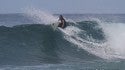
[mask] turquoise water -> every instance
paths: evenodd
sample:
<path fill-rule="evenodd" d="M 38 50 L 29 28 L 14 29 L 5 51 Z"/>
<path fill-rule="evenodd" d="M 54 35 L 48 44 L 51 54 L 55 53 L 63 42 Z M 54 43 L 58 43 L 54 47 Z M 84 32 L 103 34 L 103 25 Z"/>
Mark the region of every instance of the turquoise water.
<path fill-rule="evenodd" d="M 123 70 L 125 69 L 124 64 L 125 66 L 125 53 L 124 42 L 125 34 L 124 30 L 125 26 L 125 19 L 124 21 L 125 15 L 123 14 L 64 14 L 64 16 L 68 22 L 68 26 L 64 29 L 58 28 L 54 29 L 48 21 L 43 21 L 47 19 L 44 18 L 46 18 L 53 20 L 51 22 L 55 20 L 55 18 L 59 16 L 57 15 L 51 15 L 43 14 L 38 14 L 42 16 L 38 16 L 37 14 L 33 15 L 25 14 L 1 14 L 0 17 L 0 69 L 3 70 Z M 49 17 L 53 16 L 52 18 L 48 18 Z M 49 16 L 47 17 L 45 17 L 45 15 Z"/>

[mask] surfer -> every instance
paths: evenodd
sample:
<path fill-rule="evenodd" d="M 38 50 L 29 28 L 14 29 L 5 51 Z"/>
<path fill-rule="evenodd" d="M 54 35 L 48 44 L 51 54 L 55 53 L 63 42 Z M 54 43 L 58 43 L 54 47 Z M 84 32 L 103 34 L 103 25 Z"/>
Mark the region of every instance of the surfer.
<path fill-rule="evenodd" d="M 66 26 L 66 22 L 62 15 L 59 16 L 59 21 L 58 19 L 59 23 L 58 27 L 65 28 Z"/>

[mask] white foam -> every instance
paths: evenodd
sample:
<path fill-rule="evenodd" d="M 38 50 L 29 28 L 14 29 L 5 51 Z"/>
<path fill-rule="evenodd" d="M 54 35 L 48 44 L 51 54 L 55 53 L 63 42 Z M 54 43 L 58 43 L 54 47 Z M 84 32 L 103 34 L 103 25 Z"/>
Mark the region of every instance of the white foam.
<path fill-rule="evenodd" d="M 105 53 L 106 48 L 102 48 L 102 44 L 100 44 L 92 42 L 85 40 L 78 36 L 78 33 L 82 32 L 86 32 L 85 31 L 73 26 L 70 26 L 65 29 L 61 29 L 61 30 L 64 34 L 64 38 L 68 41 L 76 45 L 77 45 L 77 47 L 81 48 L 91 53 L 92 54 L 93 54 L 102 58 L 105 58 L 106 59 L 110 57 L 104 57 L 107 56 L 106 51 Z M 104 44 L 103 45 L 104 47 Z M 100 52 L 101 52 L 101 53 L 100 54 Z M 102 54 L 103 54 L 103 55 L 102 56 Z"/>
<path fill-rule="evenodd" d="M 77 34 L 81 31 L 79 28 L 72 26 L 68 26 L 64 29 L 61 29 L 60 27 L 61 32 L 62 31 L 66 34 L 70 36 Z"/>
<path fill-rule="evenodd" d="M 106 24 L 102 24 L 103 31 L 105 32 L 107 38 L 107 42 L 108 46 L 109 47 L 113 50 L 114 50 L 113 54 L 114 52 L 114 57 L 123 58 L 125 59 L 125 24 L 123 23 L 115 23 L 109 24 L 110 23 Z"/>
<path fill-rule="evenodd" d="M 80 48 L 81 48 L 101 58 L 106 59 L 114 59 L 118 58 L 125 59 L 125 42 L 124 44 L 125 40 L 125 24 L 121 23 L 112 24 L 108 23 L 108 24 L 102 22 L 98 20 L 97 22 L 98 22 L 100 26 L 103 30 L 106 38 L 107 40 L 107 42 L 103 43 L 98 43 L 87 41 L 78 36 L 77 34 L 83 31 L 85 31 L 78 28 L 79 27 L 72 26 L 65 28 L 67 29 L 62 30 L 62 31 L 64 34 L 64 38 L 68 41 L 76 45 Z M 91 37 L 90 39 L 92 39 Z"/>

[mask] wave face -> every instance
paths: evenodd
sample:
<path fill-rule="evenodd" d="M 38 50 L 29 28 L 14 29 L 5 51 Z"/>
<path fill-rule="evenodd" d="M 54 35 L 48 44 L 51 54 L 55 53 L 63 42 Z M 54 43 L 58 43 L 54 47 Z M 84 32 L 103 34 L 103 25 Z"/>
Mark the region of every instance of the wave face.
<path fill-rule="evenodd" d="M 107 18 L 113 19 L 120 16 L 121 18 L 125 17 L 125 16 L 121 15 L 96 15 L 84 14 L 86 15 L 70 14 L 64 14 L 65 19 L 66 17 L 69 25 L 64 29 L 58 28 L 54 29 L 51 24 L 53 24 L 48 22 L 50 21 L 42 21 L 46 18 L 45 16 L 50 16 L 47 14 L 43 13 L 39 16 L 36 16 L 39 14 L 30 13 L 30 17 L 29 14 L 1 14 L 0 17 L 0 64 L 0 68 L 3 69 L 14 69 L 12 70 L 20 69 L 24 70 L 25 69 L 33 69 L 37 70 L 42 69 L 47 70 L 52 69 L 50 70 L 60 69 L 64 70 L 66 69 L 70 70 L 83 69 L 119 69 L 118 65 L 123 65 L 125 57 L 124 40 L 125 36 L 124 29 L 125 25 L 124 24 L 124 20 L 122 19 L 116 21 L 107 20 Z M 54 19 L 56 18 L 52 19 L 53 17 L 57 17 L 59 15 L 51 15 L 51 22 L 56 20 Z M 98 66 L 101 65 L 102 67 Z M 44 14 L 43 18 L 42 16 Z M 35 19 L 34 17 L 35 14 Z M 115 62 L 118 61 L 120 62 Z"/>
<path fill-rule="evenodd" d="M 0 43 L 1 49 L 0 49 L 2 53 L 1 53 L 3 56 L 1 56 L 1 60 L 0 62 L 3 64 L 7 63 L 8 65 L 9 63 L 16 64 L 18 61 L 19 65 L 21 60 L 24 63 L 22 64 L 29 63 L 27 64 L 38 63 L 63 63 L 63 61 L 67 61 L 70 62 L 74 61 L 78 61 L 77 58 L 79 58 L 79 60 L 86 60 L 95 58 L 95 56 L 89 56 L 87 52 L 82 49 L 80 49 L 74 45 L 71 44 L 71 43 L 64 39 L 64 35 L 59 31 L 54 31 L 51 26 L 42 25 L 38 24 L 32 24 L 28 25 L 21 25 L 12 27 L 8 27 L 2 26 L 0 28 Z M 4 60 L 2 60 L 3 58 L 4 57 Z M 86 37 L 84 36 L 83 36 L 84 38 Z M 96 39 L 96 36 L 95 37 Z"/>

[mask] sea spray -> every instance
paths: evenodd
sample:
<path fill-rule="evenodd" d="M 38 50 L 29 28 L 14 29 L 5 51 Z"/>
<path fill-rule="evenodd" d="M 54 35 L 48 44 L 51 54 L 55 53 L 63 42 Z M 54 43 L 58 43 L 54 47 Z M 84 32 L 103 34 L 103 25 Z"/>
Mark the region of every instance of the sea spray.
<path fill-rule="evenodd" d="M 124 42 L 125 40 L 125 31 L 124 33 L 125 28 L 125 24 L 123 23 L 106 23 L 102 24 L 103 31 L 104 31 L 106 36 L 107 42 L 107 46 L 113 50 L 112 54 L 113 53 L 112 55 L 117 58 L 120 58 L 125 59 L 125 46 L 124 48 L 125 44 Z"/>
<path fill-rule="evenodd" d="M 52 14 L 46 12 L 41 10 L 32 8 L 33 9 L 28 9 L 26 12 L 27 16 L 28 16 L 33 20 L 39 24 L 45 24 L 46 25 L 51 24 L 58 21 L 58 18 Z"/>

